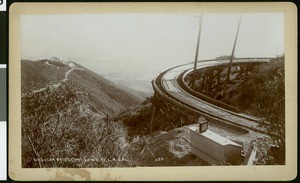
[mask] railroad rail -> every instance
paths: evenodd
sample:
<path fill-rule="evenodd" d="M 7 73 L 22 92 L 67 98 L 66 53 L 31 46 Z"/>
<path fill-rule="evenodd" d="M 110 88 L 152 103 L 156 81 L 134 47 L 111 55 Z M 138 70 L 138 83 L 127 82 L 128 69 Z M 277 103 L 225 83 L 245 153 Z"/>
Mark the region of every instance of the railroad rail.
<path fill-rule="evenodd" d="M 212 121 L 219 122 L 238 127 L 246 130 L 250 130 L 259 132 L 263 133 L 267 133 L 267 130 L 259 124 L 260 119 L 234 110 L 230 110 L 226 109 L 213 100 L 216 100 L 211 98 L 205 99 L 205 97 L 200 97 L 187 90 L 184 86 L 183 80 L 185 76 L 189 73 L 193 71 L 193 66 L 194 62 L 184 64 L 175 66 L 168 69 L 159 74 L 152 80 L 152 84 L 155 91 L 162 99 L 176 106 L 184 109 L 197 115 L 202 116 Z M 216 60 L 206 60 L 198 61 L 197 65 L 197 69 L 215 66 L 225 65 L 229 63 L 229 59 L 224 59 L 220 60 L 214 59 Z M 248 64 L 269 62 L 271 58 L 262 57 L 264 58 L 238 58 L 234 59 L 233 64 Z"/>

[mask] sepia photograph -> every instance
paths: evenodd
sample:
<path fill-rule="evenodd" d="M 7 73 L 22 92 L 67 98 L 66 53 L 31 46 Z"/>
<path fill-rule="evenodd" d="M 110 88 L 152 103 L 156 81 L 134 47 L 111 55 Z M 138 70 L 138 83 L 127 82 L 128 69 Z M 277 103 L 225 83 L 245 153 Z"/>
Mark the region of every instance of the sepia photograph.
<path fill-rule="evenodd" d="M 19 26 L 20 104 L 20 161 L 22 169 L 59 168 L 102 168 L 197 167 L 238 167 L 283 166 L 287 165 L 286 148 L 286 63 L 293 62 L 286 57 L 285 38 L 285 13 L 276 11 L 260 12 L 164 12 L 74 13 L 22 14 L 19 18 Z"/>

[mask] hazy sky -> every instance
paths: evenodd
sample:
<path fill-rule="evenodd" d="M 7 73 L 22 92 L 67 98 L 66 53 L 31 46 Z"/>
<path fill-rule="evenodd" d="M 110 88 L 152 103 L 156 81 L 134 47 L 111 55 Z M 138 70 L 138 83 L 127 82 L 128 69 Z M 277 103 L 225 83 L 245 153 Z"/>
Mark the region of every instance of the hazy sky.
<path fill-rule="evenodd" d="M 87 14 L 65 15 L 23 15 L 21 18 L 21 55 L 22 59 L 29 59 L 50 58 L 54 56 L 59 57 L 67 61 L 72 60 L 100 74 L 118 73 L 121 76 L 127 77 L 131 76 L 136 79 L 143 79 L 150 80 L 158 73 L 163 70 L 175 65 L 193 61 L 195 56 L 197 37 L 199 25 L 199 14 L 156 14 Z M 284 53 L 284 17 L 283 13 L 253 13 L 251 14 L 243 14 L 243 16 L 235 53 L 235 57 L 272 57 Z M 238 24 L 241 14 L 230 14 L 204 14 L 202 28 L 199 53 L 199 59 L 211 59 L 223 55 L 230 55 L 231 53 Z"/>

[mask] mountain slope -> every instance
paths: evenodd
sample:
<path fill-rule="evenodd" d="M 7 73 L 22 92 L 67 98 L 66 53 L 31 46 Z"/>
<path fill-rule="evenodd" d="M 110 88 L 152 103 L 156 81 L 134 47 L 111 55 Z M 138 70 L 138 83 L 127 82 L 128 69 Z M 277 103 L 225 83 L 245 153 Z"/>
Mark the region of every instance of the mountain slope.
<path fill-rule="evenodd" d="M 68 85 L 71 85 L 78 89 L 77 93 L 82 94 L 81 99 L 90 105 L 98 112 L 100 111 L 111 116 L 117 114 L 122 111 L 129 108 L 133 107 L 139 104 L 141 100 L 133 95 L 119 88 L 111 82 L 103 77 L 85 68 L 78 64 L 71 62 L 65 62 L 46 60 L 34 61 L 22 60 L 22 94 L 33 92 L 38 92 L 48 87 L 57 87 L 60 83 L 64 82 Z"/>
<path fill-rule="evenodd" d="M 127 152 L 130 147 L 127 141 L 127 129 L 120 123 L 112 121 L 111 118 L 123 111 L 129 110 L 139 104 L 139 100 L 129 93 L 125 92 L 103 77 L 73 62 L 68 62 L 48 60 L 33 61 L 23 60 L 21 70 L 22 81 L 21 82 L 21 92 L 22 144 L 22 167 L 26 168 L 41 167 L 96 167 L 119 166 L 126 166 L 118 162 L 110 162 L 99 160 L 91 162 L 86 160 L 93 158 L 106 158 L 111 159 L 120 157 L 130 159 Z M 127 165 L 130 166 L 129 160 Z"/>

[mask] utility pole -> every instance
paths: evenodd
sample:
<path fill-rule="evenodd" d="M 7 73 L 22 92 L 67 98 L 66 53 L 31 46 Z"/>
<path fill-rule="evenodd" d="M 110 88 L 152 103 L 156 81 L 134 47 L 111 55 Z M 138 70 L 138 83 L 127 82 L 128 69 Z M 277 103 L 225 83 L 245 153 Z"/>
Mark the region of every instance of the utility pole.
<path fill-rule="evenodd" d="M 229 66 L 228 65 L 228 70 L 226 79 L 226 83 L 228 83 L 230 78 L 231 67 L 234 55 L 234 53 L 235 49 L 238 36 L 240 26 L 242 18 L 242 15 L 241 18 L 240 18 L 237 31 L 234 44 L 232 52 L 230 59 Z"/>
<path fill-rule="evenodd" d="M 197 62 L 198 58 L 198 53 L 199 49 L 200 39 L 202 24 L 203 14 L 201 14 L 199 24 L 199 28 L 198 37 L 196 51 L 195 59 L 194 64 L 194 69 L 192 83 L 192 87 L 194 90 L 195 85 L 196 75 Z"/>

